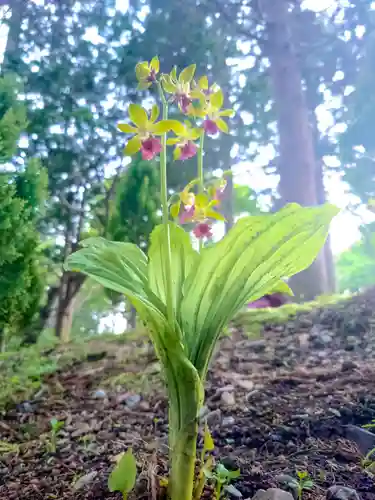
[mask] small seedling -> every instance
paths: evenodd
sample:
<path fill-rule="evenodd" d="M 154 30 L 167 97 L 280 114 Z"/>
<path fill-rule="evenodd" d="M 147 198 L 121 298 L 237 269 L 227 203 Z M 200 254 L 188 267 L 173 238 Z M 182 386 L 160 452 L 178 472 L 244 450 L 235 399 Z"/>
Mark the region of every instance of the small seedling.
<path fill-rule="evenodd" d="M 232 480 L 237 479 L 240 475 L 240 471 L 239 469 L 232 471 L 227 469 L 223 464 L 219 463 L 216 467 L 212 472 L 204 470 L 206 477 L 215 481 L 214 499 L 219 500 L 224 498 L 226 492 L 231 494 L 235 493 L 237 496 L 241 496 L 240 492 L 233 487 L 230 483 Z"/>
<path fill-rule="evenodd" d="M 48 445 L 47 445 L 50 452 L 55 453 L 56 453 L 57 443 L 57 437 L 59 433 L 60 430 L 64 427 L 65 423 L 64 421 L 60 421 L 55 418 L 54 418 L 50 420 L 50 426 L 51 428 L 49 438 Z"/>
<path fill-rule="evenodd" d="M 130 493 L 135 486 L 137 473 L 136 461 L 133 454 L 130 448 L 126 453 L 122 454 L 117 463 L 117 464 L 111 473 L 108 480 L 108 486 L 110 491 L 113 492 L 117 491 L 121 493 L 123 497 L 123 500 L 127 500 L 129 491 Z"/>
<path fill-rule="evenodd" d="M 297 479 L 290 476 L 285 475 L 281 481 L 292 490 L 294 491 L 296 496 L 297 496 L 298 500 L 302 500 L 303 491 L 313 489 L 314 483 L 312 479 L 307 471 L 296 471 Z"/>
<path fill-rule="evenodd" d="M 371 421 L 371 423 L 363 425 L 362 427 L 366 429 L 371 429 L 375 428 L 375 419 Z"/>
<path fill-rule="evenodd" d="M 375 475 L 375 448 L 372 448 L 361 461 L 361 465 L 365 472 L 371 476 Z"/>

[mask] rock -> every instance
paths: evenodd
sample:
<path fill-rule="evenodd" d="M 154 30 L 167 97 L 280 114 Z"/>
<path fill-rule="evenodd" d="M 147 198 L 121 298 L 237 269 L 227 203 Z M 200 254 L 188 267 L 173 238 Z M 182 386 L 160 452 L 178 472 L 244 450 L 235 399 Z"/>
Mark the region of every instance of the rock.
<path fill-rule="evenodd" d="M 235 405 L 235 398 L 233 393 L 231 392 L 226 392 L 228 391 L 221 393 L 221 401 L 224 405 L 228 406 L 232 406 Z"/>
<path fill-rule="evenodd" d="M 246 395 L 246 401 L 247 401 L 251 400 L 254 396 L 258 394 L 260 391 L 259 389 L 255 389 L 251 391 Z"/>
<path fill-rule="evenodd" d="M 365 455 L 371 450 L 375 447 L 375 434 L 354 425 L 347 425 L 345 428 L 345 437 L 350 440 L 356 443 L 361 453 Z"/>
<path fill-rule="evenodd" d="M 327 500 L 360 500 L 360 496 L 358 494 L 354 489 L 347 487 L 338 485 L 334 485 L 327 490 L 326 497 Z"/>
<path fill-rule="evenodd" d="M 208 425 L 211 426 L 217 424 L 219 424 L 221 421 L 221 410 L 219 409 L 217 409 L 213 411 L 207 413 L 205 417 L 206 420 Z"/>
<path fill-rule="evenodd" d="M 71 434 L 72 437 L 74 438 L 82 436 L 90 433 L 92 429 L 88 423 L 82 422 L 83 423 L 79 423 L 78 425 L 75 429 Z"/>
<path fill-rule="evenodd" d="M 247 347 L 251 350 L 255 352 L 261 352 L 265 350 L 267 345 L 267 344 L 266 340 L 261 339 L 261 340 L 250 341 Z"/>
<path fill-rule="evenodd" d="M 351 360 L 346 360 L 342 362 L 341 370 L 342 372 L 353 371 L 359 368 L 359 365 L 353 361 Z"/>
<path fill-rule="evenodd" d="M 247 391 L 250 391 L 254 389 L 254 382 L 251 381 L 251 380 L 239 379 L 241 380 L 237 380 L 236 383 L 239 387 Z"/>
<path fill-rule="evenodd" d="M 234 417 L 230 416 L 226 417 L 225 416 L 222 420 L 222 426 L 225 427 L 230 427 L 234 425 L 235 424 L 235 420 Z"/>
<path fill-rule="evenodd" d="M 141 396 L 138 394 L 125 393 L 123 394 L 118 395 L 116 400 L 118 404 L 124 404 L 129 408 L 131 409 L 135 407 L 139 404 L 141 400 Z"/>
<path fill-rule="evenodd" d="M 77 491 L 82 489 L 91 484 L 98 474 L 97 471 L 93 471 L 78 479 L 74 485 L 74 489 Z"/>
<path fill-rule="evenodd" d="M 287 474 L 280 474 L 275 477 L 276 482 L 282 486 L 284 486 L 282 487 L 293 495 L 294 499 L 298 499 L 298 481 L 293 477 Z"/>
<path fill-rule="evenodd" d="M 105 399 L 107 398 L 107 394 L 106 391 L 102 390 L 103 389 L 99 389 L 95 391 L 92 396 L 95 399 Z"/>
<path fill-rule="evenodd" d="M 269 488 L 271 489 L 263 490 L 258 490 L 252 500 L 294 500 L 292 494 L 281 489 L 277 488 Z"/>
<path fill-rule="evenodd" d="M 231 485 L 228 485 L 224 486 L 224 491 L 230 495 L 235 498 L 242 498 L 242 493 L 234 486 L 230 484 Z"/>
<path fill-rule="evenodd" d="M 233 385 L 229 384 L 229 385 L 224 386 L 217 389 L 216 394 L 221 394 L 225 392 L 233 392 L 235 389 Z"/>

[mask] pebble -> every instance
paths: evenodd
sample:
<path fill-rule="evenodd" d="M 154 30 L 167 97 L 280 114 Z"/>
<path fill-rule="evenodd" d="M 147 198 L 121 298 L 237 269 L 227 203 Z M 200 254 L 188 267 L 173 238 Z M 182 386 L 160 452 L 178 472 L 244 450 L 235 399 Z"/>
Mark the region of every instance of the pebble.
<path fill-rule="evenodd" d="M 358 494 L 354 489 L 348 487 L 337 485 L 333 485 L 335 486 L 332 486 L 327 490 L 326 497 L 327 500 L 360 500 L 360 496 Z"/>
<path fill-rule="evenodd" d="M 227 416 L 222 419 L 222 426 L 225 427 L 230 427 L 234 425 L 235 423 L 235 418 L 231 416 Z"/>
<path fill-rule="evenodd" d="M 346 360 L 342 362 L 341 370 L 342 372 L 351 371 L 353 371 L 359 368 L 359 365 L 355 362 L 351 360 Z"/>
<path fill-rule="evenodd" d="M 91 432 L 91 428 L 89 424 L 83 422 L 83 423 L 78 424 L 78 426 L 71 434 L 71 435 L 73 438 L 82 436 Z"/>
<path fill-rule="evenodd" d="M 139 404 L 141 400 L 141 396 L 139 394 L 135 394 L 125 393 L 118 396 L 117 396 L 116 400 L 118 404 L 124 404 L 130 409 L 134 408 Z"/>
<path fill-rule="evenodd" d="M 263 490 L 258 490 L 252 500 L 294 500 L 293 496 L 290 493 L 278 488 L 269 488 L 271 489 Z"/>
<path fill-rule="evenodd" d="M 98 475 L 97 471 L 93 471 L 78 479 L 74 485 L 74 490 L 78 491 L 84 488 L 93 482 L 93 481 L 97 476 Z"/>
<path fill-rule="evenodd" d="M 210 426 L 211 425 L 217 424 L 221 422 L 221 411 L 220 409 L 216 409 L 207 413 L 205 416 L 205 420 L 206 420 L 208 425 Z"/>
<path fill-rule="evenodd" d="M 235 398 L 233 393 L 231 392 L 223 392 L 221 395 L 221 401 L 224 405 L 229 406 L 234 406 L 235 404 Z"/>
<path fill-rule="evenodd" d="M 92 396 L 95 399 L 105 399 L 107 398 L 107 394 L 105 390 L 99 389 L 95 391 Z"/>
<path fill-rule="evenodd" d="M 236 383 L 239 387 L 245 390 L 250 391 L 254 389 L 254 382 L 251 381 L 251 380 L 239 379 L 241 380 L 237 380 Z"/>

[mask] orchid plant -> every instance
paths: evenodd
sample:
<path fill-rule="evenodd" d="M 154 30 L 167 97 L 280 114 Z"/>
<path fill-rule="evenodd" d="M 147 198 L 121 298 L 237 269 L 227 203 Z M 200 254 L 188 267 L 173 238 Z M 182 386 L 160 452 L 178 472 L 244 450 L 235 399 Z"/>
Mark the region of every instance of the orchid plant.
<path fill-rule="evenodd" d="M 164 371 L 169 401 L 169 440 L 170 460 L 169 495 L 172 500 L 191 500 L 194 489 L 196 454 L 199 414 L 204 398 L 204 385 L 210 360 L 223 328 L 245 304 L 273 292 L 292 293 L 284 280 L 310 265 L 323 245 L 332 219 L 339 212 L 333 205 L 305 208 L 291 204 L 277 213 L 241 218 L 221 241 L 205 246 L 204 242 L 212 238 L 214 222 L 225 220 L 219 210 L 225 187 L 225 179 L 205 184 L 203 165 L 205 137 L 229 132 L 227 120 L 234 114 L 233 110 L 224 108 L 224 94 L 217 84 L 210 85 L 206 76 L 195 80 L 195 64 L 178 73 L 176 67 L 168 74 L 160 74 L 159 59 L 155 56 L 151 62 L 141 62 L 135 67 L 140 90 L 155 86 L 159 96 L 161 107 L 154 105 L 149 112 L 138 104 L 129 104 L 129 122 L 117 125 L 121 131 L 132 136 L 126 144 L 125 154 L 131 156 L 140 152 L 144 160 L 159 159 L 163 220 L 152 232 L 148 255 L 134 244 L 109 241 L 102 238 L 91 238 L 81 242 L 82 248 L 71 255 L 66 264 L 67 269 L 86 274 L 104 286 L 124 294 L 133 305 L 147 328 Z M 173 147 L 174 162 L 179 162 L 193 157 L 197 157 L 197 177 L 181 192 L 168 199 L 167 168 L 167 146 Z M 177 106 L 183 117 L 181 121 L 169 119 L 169 105 Z M 189 234 L 182 226 L 188 222 L 200 244 L 196 249 Z"/>

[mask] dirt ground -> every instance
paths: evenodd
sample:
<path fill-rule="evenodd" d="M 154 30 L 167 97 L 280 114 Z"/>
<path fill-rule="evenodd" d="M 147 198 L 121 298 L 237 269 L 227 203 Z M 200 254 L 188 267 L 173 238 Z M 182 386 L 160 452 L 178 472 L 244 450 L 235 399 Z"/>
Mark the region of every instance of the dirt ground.
<path fill-rule="evenodd" d="M 215 455 L 229 467 L 239 467 L 242 475 L 234 484 L 245 500 L 252 497 L 258 489 L 278 486 L 279 474 L 295 475 L 297 471 L 308 471 L 315 482 L 313 490 L 302 495 L 304 499 L 324 499 L 329 486 L 339 484 L 355 489 L 362 500 L 375 500 L 375 482 L 360 463 L 365 451 L 375 445 L 375 434 L 361 434 L 360 427 L 375 418 L 375 291 L 344 303 L 314 310 L 291 319 L 284 325 L 266 325 L 260 339 L 252 340 L 237 328 L 221 342 L 207 382 L 206 404 L 201 417 L 207 419 L 216 445 Z M 156 475 L 163 476 L 167 469 L 167 434 L 166 401 L 159 375 L 159 368 L 151 348 L 143 339 L 126 343 L 98 343 L 86 359 L 67 370 L 46 376 L 41 389 L 31 398 L 9 408 L 0 420 L 0 500 L 89 500 L 120 499 L 122 495 L 107 492 L 107 478 L 118 454 L 131 447 L 135 453 L 140 473 L 133 499 L 154 499 L 158 488 Z M 54 454 L 48 446 L 49 421 L 53 418 L 66 421 L 57 441 L 57 449 Z"/>

